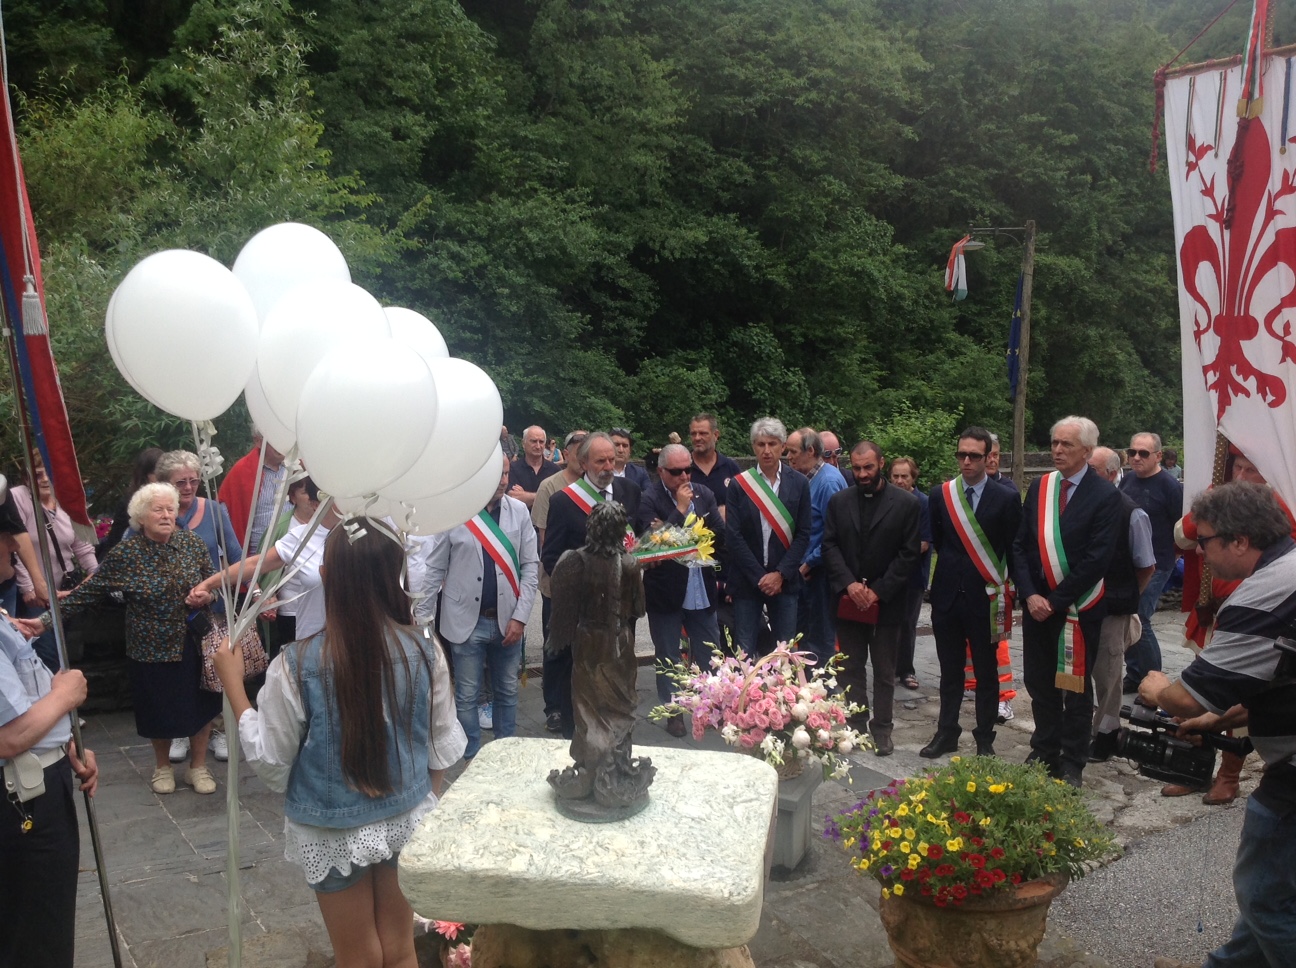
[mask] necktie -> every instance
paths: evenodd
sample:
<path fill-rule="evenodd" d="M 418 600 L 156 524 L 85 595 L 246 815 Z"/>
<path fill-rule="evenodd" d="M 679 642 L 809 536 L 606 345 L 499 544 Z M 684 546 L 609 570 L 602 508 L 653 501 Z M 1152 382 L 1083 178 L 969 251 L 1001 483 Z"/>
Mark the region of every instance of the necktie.
<path fill-rule="evenodd" d="M 974 512 L 976 503 L 975 498 L 976 495 L 975 488 L 971 486 L 967 486 L 965 489 L 966 496 L 970 507 Z"/>
<path fill-rule="evenodd" d="M 1059 515 L 1065 512 L 1068 502 L 1070 490 L 1074 485 L 1070 480 L 1063 480 L 1059 503 Z"/>

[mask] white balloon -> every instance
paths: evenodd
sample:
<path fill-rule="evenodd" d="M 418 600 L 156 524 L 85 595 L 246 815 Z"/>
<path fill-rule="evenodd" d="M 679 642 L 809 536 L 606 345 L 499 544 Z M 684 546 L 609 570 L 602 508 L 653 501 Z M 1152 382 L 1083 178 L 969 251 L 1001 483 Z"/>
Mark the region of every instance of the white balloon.
<path fill-rule="evenodd" d="M 384 311 L 389 321 L 393 338 L 412 347 L 428 360 L 443 358 L 449 358 L 450 354 L 444 338 L 435 325 L 424 316 L 410 309 L 399 307 L 386 307 Z"/>
<path fill-rule="evenodd" d="M 345 515 L 361 515 L 376 519 L 389 518 L 398 523 L 406 510 L 398 503 L 372 494 L 366 496 L 334 497 L 334 503 L 338 510 Z"/>
<path fill-rule="evenodd" d="M 260 380 L 258 367 L 254 367 L 252 375 L 244 390 L 244 398 L 254 427 L 262 433 L 269 445 L 282 454 L 287 454 L 296 442 L 296 430 L 286 426 L 280 422 L 266 399 Z"/>
<path fill-rule="evenodd" d="M 245 244 L 234 263 L 233 272 L 246 287 L 262 321 L 278 300 L 299 284 L 325 278 L 347 283 L 351 281 L 349 269 L 341 252 L 328 236 L 313 227 L 298 223 L 281 223 L 264 229 Z"/>
<path fill-rule="evenodd" d="M 223 413 L 242 391 L 256 362 L 258 329 L 255 306 L 243 285 L 225 266 L 203 254 L 185 250 L 168 250 L 150 255 L 135 266 L 117 288 L 112 301 L 111 334 L 119 367 L 146 398 L 163 410 L 188 420 L 209 420 Z"/>
<path fill-rule="evenodd" d="M 410 534 L 433 534 L 443 532 L 468 521 L 488 504 L 498 487 L 503 469 L 503 452 L 498 440 L 494 451 L 476 472 L 456 487 L 440 494 L 407 502 L 414 510 L 403 519 L 397 516 L 398 523 L 402 522 Z"/>
<path fill-rule="evenodd" d="M 336 348 L 321 359 L 302 389 L 296 424 L 298 446 L 302 461 L 319 489 L 335 495 L 369 495 L 395 480 L 413 464 L 425 447 L 434 427 L 438 408 L 438 391 L 425 362 L 415 351 L 384 336 Z"/>
<path fill-rule="evenodd" d="M 111 356 L 118 370 L 131 386 L 142 396 L 147 396 L 125 367 L 116 346 L 116 341 L 114 329 L 114 311 L 116 300 L 116 293 L 114 291 L 105 314 L 105 330 L 106 342 Z"/>
<path fill-rule="evenodd" d="M 296 427 L 299 400 L 303 387 L 321 359 L 335 348 L 360 343 L 375 337 L 389 337 L 390 329 L 385 315 L 376 299 L 358 285 L 330 279 L 321 279 L 296 287 L 280 299 L 262 322 L 257 368 L 265 397 L 278 421 L 285 427 Z"/>
<path fill-rule="evenodd" d="M 444 493 L 456 487 L 474 475 L 499 440 L 503 419 L 502 402 L 497 388 L 488 375 L 473 363 L 457 358 L 428 360 L 437 387 L 438 411 L 435 427 L 426 448 L 406 472 L 380 490 L 382 496 L 407 501 L 417 497 Z"/>

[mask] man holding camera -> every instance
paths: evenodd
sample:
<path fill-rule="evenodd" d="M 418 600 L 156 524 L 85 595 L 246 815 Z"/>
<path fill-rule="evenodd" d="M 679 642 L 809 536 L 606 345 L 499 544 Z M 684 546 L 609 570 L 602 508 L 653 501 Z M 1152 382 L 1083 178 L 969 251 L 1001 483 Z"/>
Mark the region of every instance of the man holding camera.
<path fill-rule="evenodd" d="M 1290 536 L 1290 524 L 1269 488 L 1235 481 L 1202 494 L 1193 503 L 1192 514 L 1198 528 L 1198 546 L 1215 577 L 1242 582 L 1219 608 L 1213 641 L 1173 683 L 1160 672 L 1150 671 L 1139 686 L 1140 699 L 1183 719 L 1180 732 L 1214 732 L 1246 724 L 1265 768 L 1260 784 L 1249 799 L 1234 870 L 1234 886 L 1240 913 L 1231 940 L 1206 957 L 1206 968 L 1296 965 L 1296 653 L 1296 593 L 1296 544 Z"/>

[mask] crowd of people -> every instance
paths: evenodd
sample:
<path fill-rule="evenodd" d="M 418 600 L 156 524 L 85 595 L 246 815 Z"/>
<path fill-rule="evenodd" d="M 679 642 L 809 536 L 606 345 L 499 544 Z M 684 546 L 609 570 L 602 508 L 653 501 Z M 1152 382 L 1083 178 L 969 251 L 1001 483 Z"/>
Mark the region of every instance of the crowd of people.
<path fill-rule="evenodd" d="M 999 438 L 974 425 L 961 431 L 949 459 L 957 475 L 924 490 L 915 458 L 887 453 L 869 439 L 845 449 L 833 432 L 803 426 L 792 431 L 773 416 L 751 424 L 747 468 L 719 449 L 721 429 L 715 415 L 699 413 L 688 425 L 688 444 L 678 435 L 634 461 L 635 439 L 628 429 L 570 431 L 560 441 L 533 425 L 505 448 L 494 495 L 470 522 L 426 538 L 400 536 L 396 522 L 362 520 L 354 529 L 334 510 L 318 515 L 322 496 L 308 476 L 287 486 L 288 501 L 276 495 L 290 472 L 281 455 L 260 440 L 227 474 L 215 502 L 200 495 L 203 462 L 194 453 L 145 451 L 107 554 L 78 543 L 38 465 L 34 489 L 12 488 L 0 530 L 22 605 L 9 598 L 11 623 L 0 623 L 0 755 L 8 766 L 30 751 L 48 773 L 49 791 L 32 802 L 55 818 L 71 803 L 73 775 L 92 793 L 98 776 L 92 753 L 81 756 L 66 737 L 66 714 L 85 697 L 84 677 L 62 669 L 50 642 L 50 592 L 30 551 L 38 500 L 59 567 L 54 572 L 62 615 L 73 622 L 107 601 L 126 606 L 126 651 L 138 733 L 151 742 L 156 763 L 151 785 L 162 796 L 177 790 L 172 762 L 188 761 L 183 781 L 200 795 L 217 788 L 205 757 L 225 754 L 218 693 L 201 687 L 203 622 L 224 587 L 254 599 L 286 568 L 291 582 L 259 602 L 270 663 L 263 677 L 246 678 L 241 650 L 219 652 L 214 659 L 237 721 L 229 725 L 267 783 L 285 792 L 289 857 L 301 866 L 316 893 L 341 963 L 342 952 L 405 952 L 395 924 L 408 916 L 393 865 L 419 818 L 434 807 L 445 768 L 479 753 L 486 731 L 515 735 L 523 646 L 538 592 L 544 639 L 550 640 L 551 583 L 559 559 L 584 545 L 589 512 L 600 502 L 617 502 L 637 535 L 663 525 L 682 525 L 691 515 L 715 533 L 717 568 L 691 568 L 673 561 L 643 569 L 645 620 L 658 660 L 707 662 L 715 649 L 767 654 L 780 641 L 821 659 L 839 650 L 845 657 L 838 679 L 850 698 L 867 706 L 852 725 L 871 734 L 877 757 L 891 754 L 896 689 L 920 689 L 913 658 L 919 614 L 925 598 L 941 679 L 934 733 L 919 755 L 930 760 L 959 751 L 963 720 L 971 721 L 976 753 L 995 756 L 996 727 L 1010 718 L 1018 680 L 1031 703 L 1030 757 L 1054 777 L 1077 788 L 1087 764 L 1112 756 L 1123 696 L 1138 693 L 1176 713 L 1239 727 L 1245 717 L 1225 702 L 1243 704 L 1262 691 L 1240 643 L 1229 658 L 1197 657 L 1181 685 L 1161 675 L 1161 645 L 1149 621 L 1179 556 L 1205 555 L 1217 584 L 1188 618 L 1187 642 L 1202 650 L 1217 630 L 1239 635 L 1247 621 L 1219 605 L 1268 565 L 1290 558 L 1296 525 L 1252 463 L 1235 450 L 1227 463 L 1235 484 L 1225 484 L 1185 516 L 1178 461 L 1168 462 L 1156 433 L 1136 433 L 1123 453 L 1098 445 L 1098 427 L 1082 416 L 1063 417 L 1049 431 L 1052 467 L 1022 490 L 999 472 Z M 571 649 L 550 641 L 542 657 L 546 729 L 570 738 L 574 730 Z M 1296 803 L 1296 773 L 1286 741 L 1255 743 L 1267 762 L 1279 757 L 1258 809 Z M 1282 540 L 1234 521 L 1232 501 L 1270 502 L 1282 514 Z M 1205 798 L 1213 804 L 1236 797 L 1241 760 L 1226 760 Z M 1021 677 L 1015 675 L 1007 650 L 1016 611 L 1023 643 Z M 1296 732 L 1266 698 L 1265 737 Z M 31 923 L 67 914 L 64 898 Z M 688 732 L 681 714 L 664 727 L 677 737 Z M 428 772 L 399 770 L 400 762 L 427 760 Z M 658 699 L 668 702 L 671 681 L 657 675 Z M 68 818 L 48 821 L 55 835 L 68 833 Z M 358 898 L 370 916 L 356 919 L 348 906 Z M 1220 556 L 1251 548 L 1242 564 Z M 1206 682 L 1225 669 L 1223 687 Z"/>

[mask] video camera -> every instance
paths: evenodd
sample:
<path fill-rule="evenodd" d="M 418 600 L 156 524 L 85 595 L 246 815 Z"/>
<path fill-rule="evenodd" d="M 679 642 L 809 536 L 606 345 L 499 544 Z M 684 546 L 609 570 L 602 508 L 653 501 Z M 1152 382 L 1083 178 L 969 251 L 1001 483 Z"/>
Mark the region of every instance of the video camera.
<path fill-rule="evenodd" d="M 1116 754 L 1138 763 L 1140 774 L 1158 780 L 1190 787 L 1204 787 L 1211 783 L 1215 768 L 1216 750 L 1233 753 L 1243 757 L 1253 749 L 1249 738 L 1230 737 L 1220 733 L 1200 733 L 1201 746 L 1175 735 L 1179 727 L 1173 719 L 1152 708 L 1138 704 L 1121 706 L 1120 716 L 1131 724 L 1117 731 Z"/>

